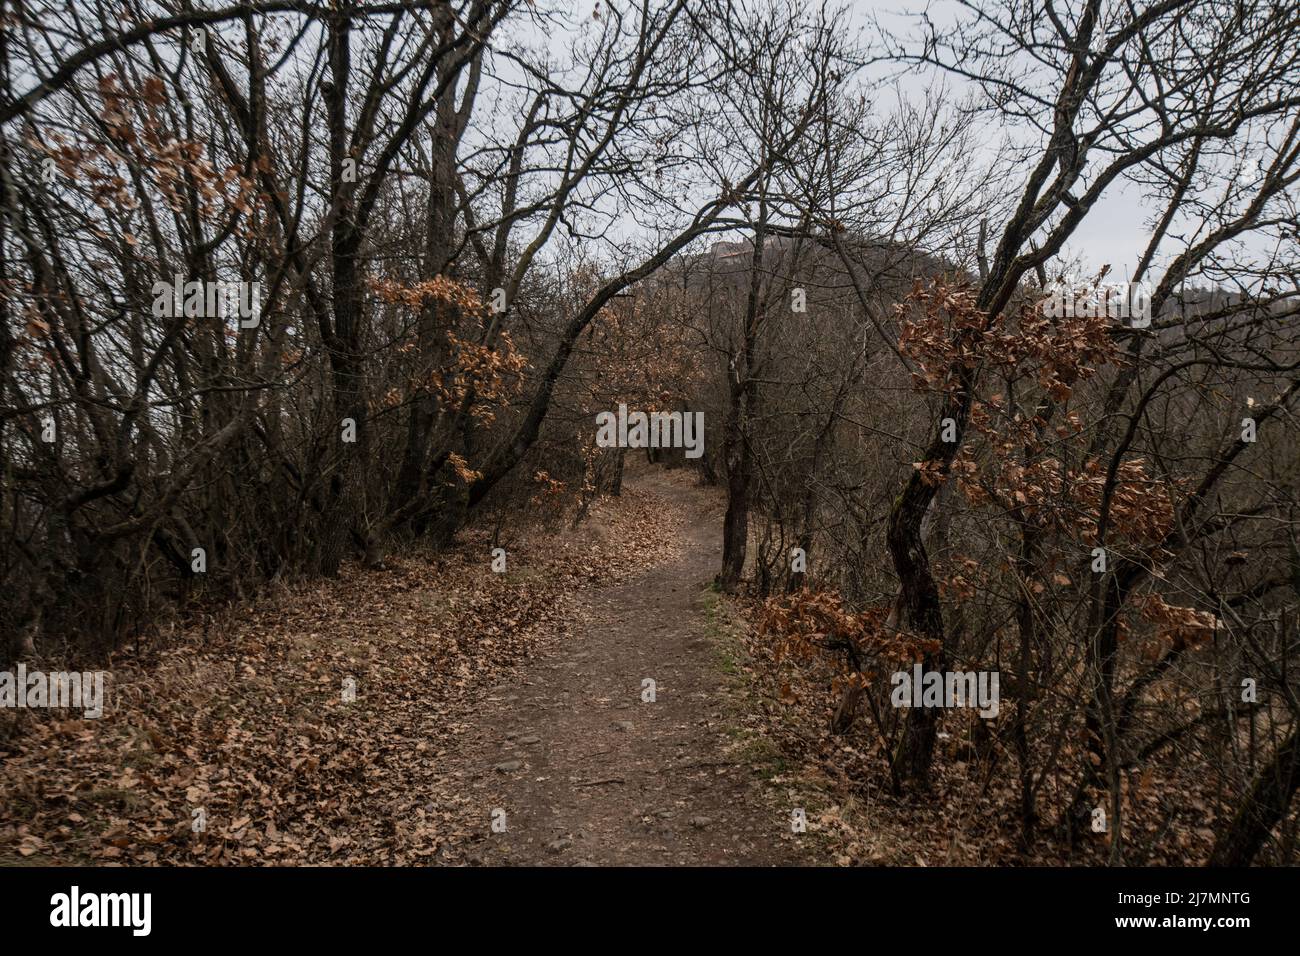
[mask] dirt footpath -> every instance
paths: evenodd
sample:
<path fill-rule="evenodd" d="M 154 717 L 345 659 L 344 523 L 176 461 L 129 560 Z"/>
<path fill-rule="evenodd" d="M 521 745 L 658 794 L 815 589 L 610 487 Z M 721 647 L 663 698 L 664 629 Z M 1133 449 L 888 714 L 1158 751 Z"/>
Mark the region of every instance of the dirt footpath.
<path fill-rule="evenodd" d="M 681 515 L 681 557 L 621 584 L 593 591 L 583 597 L 573 639 L 551 647 L 523 665 L 513 683 L 491 689 L 473 734 L 457 748 L 474 801 L 497 812 L 497 831 L 487 835 L 470 857 L 487 865 L 790 865 L 814 863 L 812 845 L 791 832 L 789 807 L 780 806 L 745 760 L 728 728 L 726 677 L 717 631 L 709 625 L 709 583 L 719 564 L 721 517 L 716 499 L 682 475 L 655 470 L 630 479 Z"/>

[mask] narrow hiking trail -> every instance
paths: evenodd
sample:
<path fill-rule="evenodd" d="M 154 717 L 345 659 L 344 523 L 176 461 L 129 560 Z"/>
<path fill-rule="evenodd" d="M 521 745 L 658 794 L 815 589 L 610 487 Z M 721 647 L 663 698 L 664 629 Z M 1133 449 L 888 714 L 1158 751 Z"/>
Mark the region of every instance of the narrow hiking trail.
<path fill-rule="evenodd" d="M 810 862 L 810 849 L 790 829 L 790 808 L 778 806 L 738 750 L 727 714 L 731 703 L 722 654 L 709 614 L 709 583 L 720 562 L 721 514 L 717 497 L 679 474 L 647 469 L 628 475 L 629 486 L 648 494 L 681 522 L 678 556 L 618 584 L 580 594 L 573 635 L 522 664 L 512 681 L 493 688 L 479 709 L 477 725 L 459 752 L 477 803 L 505 811 L 505 831 L 490 833 L 470 859 L 490 865 L 786 865 Z"/>
<path fill-rule="evenodd" d="M 774 864 L 821 862 L 813 835 L 790 832 L 791 799 L 775 779 L 748 726 L 758 705 L 743 677 L 745 654 L 727 619 L 727 604 L 708 587 L 720 560 L 722 497 L 687 472 L 640 465 L 628 471 L 623 498 L 601 500 L 578 527 L 518 527 L 510 538 L 508 573 L 491 572 L 491 530 L 471 529 L 451 552 L 395 554 L 385 571 L 346 566 L 338 578 L 290 582 L 122 653 L 111 662 L 112 687 L 102 720 L 81 720 L 76 713 L 21 711 L 0 738 L 0 863 L 145 865 Z M 654 701 L 642 700 L 647 679 L 654 682 Z"/>

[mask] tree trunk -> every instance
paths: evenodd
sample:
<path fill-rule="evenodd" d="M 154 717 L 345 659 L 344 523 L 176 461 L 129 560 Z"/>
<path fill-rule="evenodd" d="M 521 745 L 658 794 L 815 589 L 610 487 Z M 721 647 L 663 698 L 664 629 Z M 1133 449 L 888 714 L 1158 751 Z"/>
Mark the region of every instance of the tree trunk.
<path fill-rule="evenodd" d="M 920 530 L 935 491 L 923 482 L 918 473 L 914 473 L 891 511 L 887 532 L 887 542 L 900 582 L 899 618 L 902 624 L 922 637 L 939 643 L 938 652 L 926 652 L 921 660 L 923 671 L 946 671 L 946 657 L 944 651 L 944 629 L 938 590 L 930 569 Z M 925 787 L 928 783 L 938 725 L 939 709 L 931 707 L 913 707 L 908 710 L 896 763 L 903 778 Z"/>
<path fill-rule="evenodd" d="M 619 448 L 617 452 L 610 492 L 611 496 L 620 498 L 625 468 L 626 448 Z"/>
<path fill-rule="evenodd" d="M 767 209 L 765 194 L 760 193 L 758 219 L 755 230 L 749 289 L 745 313 L 742 350 L 734 357 L 731 372 L 731 405 L 727 422 L 726 451 L 728 501 L 724 522 L 722 568 L 716 580 L 721 590 L 731 594 L 739 587 L 746 558 L 748 531 L 749 492 L 752 481 L 753 453 L 748 441 L 748 418 L 753 412 L 757 397 L 757 383 L 754 376 L 758 325 L 760 318 L 759 298 L 766 231 Z"/>
<path fill-rule="evenodd" d="M 1241 804 L 1229 827 L 1219 836 L 1207 865 L 1217 867 L 1237 867 L 1249 865 L 1262 847 L 1272 829 L 1285 815 L 1300 782 L 1300 732 L 1293 731 L 1258 777 Z"/>
<path fill-rule="evenodd" d="M 746 558 L 748 533 L 748 492 L 750 483 L 749 464 L 740 422 L 741 410 L 734 407 L 729 417 L 727 445 L 731 450 L 727 456 L 731 461 L 727 477 L 727 507 L 724 519 L 722 568 L 717 577 L 717 584 L 723 592 L 732 593 L 739 587 Z"/>

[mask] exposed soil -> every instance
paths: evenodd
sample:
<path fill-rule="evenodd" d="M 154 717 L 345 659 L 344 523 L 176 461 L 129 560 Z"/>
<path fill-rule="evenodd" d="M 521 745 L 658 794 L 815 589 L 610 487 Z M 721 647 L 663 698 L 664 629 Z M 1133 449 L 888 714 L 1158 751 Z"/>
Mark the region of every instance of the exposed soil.
<path fill-rule="evenodd" d="M 791 808 L 781 806 L 744 758 L 728 716 L 728 682 L 716 633 L 708 619 L 709 583 L 720 562 L 720 517 L 717 500 L 684 475 L 652 470 L 631 478 L 634 487 L 657 498 L 681 520 L 680 556 L 629 580 L 581 595 L 573 636 L 524 664 L 513 682 L 496 688 L 483 704 L 479 729 L 466 743 L 460 757 L 473 765 L 468 777 L 485 807 L 504 809 L 506 828 L 485 839 L 477 858 L 488 865 L 786 865 L 811 862 L 812 845 L 791 831 Z M 653 681 L 654 701 L 649 698 L 647 680 Z"/>

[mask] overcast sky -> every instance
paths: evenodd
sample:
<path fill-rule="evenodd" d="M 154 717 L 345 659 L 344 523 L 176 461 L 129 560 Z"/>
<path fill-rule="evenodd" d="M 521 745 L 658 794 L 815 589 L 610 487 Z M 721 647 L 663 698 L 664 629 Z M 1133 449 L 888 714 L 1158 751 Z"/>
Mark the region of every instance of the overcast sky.
<path fill-rule="evenodd" d="M 1121 178 L 1110 184 L 1099 202 L 1088 213 L 1060 254 L 1061 263 L 1078 262 L 1077 276 L 1094 275 L 1104 265 L 1111 266 L 1110 279 L 1126 280 L 1132 273 L 1149 240 L 1150 224 L 1161 210 L 1139 187 Z M 951 0 L 844 0 L 862 32 L 863 44 L 874 45 L 869 26 L 870 15 L 876 14 L 902 34 L 909 23 L 918 23 L 921 9 L 938 28 L 969 12 Z M 597 29 L 590 16 L 597 0 L 577 0 L 567 14 L 573 18 L 567 23 L 528 38 L 562 59 L 577 33 Z M 941 87 L 955 100 L 974 92 L 970 83 L 952 74 L 937 75 L 917 70 L 898 77 L 896 87 L 902 96 L 918 101 Z M 1184 247 L 1175 234 L 1193 235 L 1200 224 L 1176 219 L 1147 278 L 1157 282 L 1166 263 Z M 1272 240 L 1262 236 L 1249 239 L 1245 245 L 1252 257 L 1263 257 Z M 1024 137 L 1025 145 L 1041 148 L 1044 137 L 1038 130 L 1021 130 L 1010 135 Z M 877 97 L 882 112 L 893 109 L 889 91 L 879 91 Z M 984 141 L 990 150 L 998 148 L 1004 130 L 1000 128 Z M 618 232 L 637 229 L 633 224 L 625 224 Z"/>
<path fill-rule="evenodd" d="M 1123 280 L 1131 274 L 1150 239 L 1150 224 L 1163 208 L 1150 200 L 1138 186 L 1120 177 L 1109 186 L 1073 234 L 1060 255 L 1063 260 L 1079 259 L 1083 265 L 1080 275 L 1093 274 L 1106 263 L 1112 267 L 1110 279 Z M 864 41 L 872 38 L 865 31 L 868 14 L 873 13 L 901 29 L 910 22 L 917 22 L 917 13 L 922 10 L 936 26 L 941 27 L 959 15 L 969 17 L 971 12 L 948 0 L 843 0 L 864 29 Z M 936 75 L 916 72 L 900 77 L 899 88 L 910 97 L 920 98 L 938 82 Z M 1177 240 L 1167 237 L 1161 248 L 1149 279 L 1158 279 L 1163 265 L 1184 248 Z M 1263 258 L 1271 248 L 1273 240 L 1266 236 L 1251 236 L 1241 244 L 1249 256 Z M 971 90 L 973 85 L 952 74 L 944 74 L 942 82 L 950 92 L 960 95 Z M 1199 224 L 1178 218 L 1169 232 L 1191 234 Z"/>

